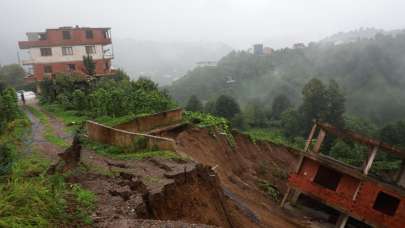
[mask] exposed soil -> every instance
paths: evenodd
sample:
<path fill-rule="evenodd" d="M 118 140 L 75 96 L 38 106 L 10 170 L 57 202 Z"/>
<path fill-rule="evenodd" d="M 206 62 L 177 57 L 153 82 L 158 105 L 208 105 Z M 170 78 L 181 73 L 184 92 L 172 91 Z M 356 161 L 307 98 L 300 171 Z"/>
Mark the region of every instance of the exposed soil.
<path fill-rule="evenodd" d="M 95 227 L 210 227 L 209 225 L 225 227 L 253 227 L 254 223 L 239 206 L 224 193 L 217 175 L 207 166 L 199 165 L 193 161 L 177 161 L 158 158 L 154 158 L 138 161 L 132 161 L 114 160 L 101 156 L 90 150 L 82 149 L 80 166 L 69 177 L 67 181 L 73 183 L 78 183 L 96 194 L 96 208 L 92 216 Z M 35 148 L 35 151 L 43 155 L 55 163 L 59 160 L 58 154 L 62 153 L 63 149 L 47 141 L 44 136 L 45 128 L 35 116 L 26 109 L 25 110 L 32 123 L 32 135 L 31 146 Z M 50 124 L 54 129 L 57 135 L 68 143 L 72 142 L 72 137 L 67 132 L 61 121 L 50 115 Z M 208 225 L 199 225 L 194 223 L 206 224 Z M 43 112 L 47 115 L 51 114 Z"/>
<path fill-rule="evenodd" d="M 224 135 L 218 134 L 213 135 L 208 129 L 192 128 L 179 133 L 176 139 L 178 152 L 185 154 L 191 157 L 196 161 L 213 167 L 218 175 L 228 198 L 235 202 L 238 208 L 252 221 L 256 221 L 252 227 L 295 227 L 307 224 L 306 220 L 301 217 L 294 216 L 280 209 L 277 203 L 269 199 L 258 187 L 258 181 L 261 179 L 267 180 L 283 193 L 286 191 L 286 178 L 287 173 L 293 170 L 298 160 L 298 156 L 295 150 L 284 146 L 262 141 L 253 142 L 246 136 L 237 132 L 233 133 L 236 142 L 236 146 L 232 147 Z"/>
<path fill-rule="evenodd" d="M 91 217 L 96 227 L 211 227 L 215 226 L 228 227 L 290 227 L 311 226 L 310 220 L 302 215 L 293 214 L 279 208 L 278 203 L 271 199 L 257 186 L 260 180 L 268 181 L 283 194 L 286 190 L 287 174 L 295 168 L 298 158 L 297 151 L 284 146 L 262 141 L 253 142 L 246 136 L 237 132 L 233 132 L 236 145 L 232 146 L 224 135 L 212 132 L 205 129 L 195 128 L 185 125 L 174 125 L 166 128 L 158 129 L 152 133 L 175 139 L 177 153 L 188 156 L 190 161 L 179 161 L 156 158 L 126 161 L 107 158 L 87 149 L 81 149 L 79 168 L 67 180 L 72 183 L 78 183 L 96 194 L 96 208 Z M 47 141 L 44 136 L 45 127 L 26 109 L 24 109 L 32 123 L 32 137 L 29 148 L 33 148 L 55 163 L 59 160 L 58 154 L 63 152 L 63 149 Z M 45 111 L 49 118 L 49 122 L 56 135 L 70 144 L 72 139 L 62 122 Z M 41 109 L 33 103 L 36 108 Z"/>

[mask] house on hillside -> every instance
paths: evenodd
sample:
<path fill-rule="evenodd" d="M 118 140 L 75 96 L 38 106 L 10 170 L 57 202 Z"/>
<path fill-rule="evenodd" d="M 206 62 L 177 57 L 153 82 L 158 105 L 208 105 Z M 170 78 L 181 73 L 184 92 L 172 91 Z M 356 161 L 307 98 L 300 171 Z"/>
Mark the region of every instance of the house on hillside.
<path fill-rule="evenodd" d="M 288 181 L 289 188 L 281 204 L 283 208 L 287 202 L 309 206 L 313 208 L 320 209 L 329 216 L 329 221 L 333 220 L 338 228 L 349 227 L 381 227 L 400 228 L 405 226 L 405 151 L 399 149 L 378 140 L 370 138 L 348 130 L 343 130 L 326 123 L 316 122 L 311 131 L 304 149 L 300 155 L 300 160 L 294 173 L 290 174 Z M 326 138 L 327 134 L 368 148 L 368 153 L 361 166 L 357 167 L 335 159 L 321 152 L 321 147 Z M 403 162 L 400 168 L 389 175 L 371 172 L 375 159 L 382 153 Z M 313 138 L 317 134 L 316 143 L 312 145 Z"/>
<path fill-rule="evenodd" d="M 27 41 L 19 41 L 18 44 L 20 49 L 21 63 L 25 66 L 28 73 L 26 81 L 40 81 L 58 73 L 70 73 L 87 74 L 83 62 L 83 56 L 91 56 L 95 65 L 95 76 L 111 75 L 111 61 L 113 58 L 113 50 L 111 38 L 111 32 L 110 28 L 95 28 L 74 26 L 76 27 L 63 27 L 47 29 L 45 32 L 27 32 Z"/>

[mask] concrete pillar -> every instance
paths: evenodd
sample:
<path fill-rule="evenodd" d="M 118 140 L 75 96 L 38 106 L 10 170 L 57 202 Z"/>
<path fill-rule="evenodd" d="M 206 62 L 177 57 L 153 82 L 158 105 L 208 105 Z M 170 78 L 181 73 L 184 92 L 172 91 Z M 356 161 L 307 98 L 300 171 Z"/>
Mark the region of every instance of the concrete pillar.
<path fill-rule="evenodd" d="M 348 215 L 341 213 L 335 226 L 337 228 L 345 228 L 347 222 L 349 217 Z"/>
<path fill-rule="evenodd" d="M 321 129 L 317 138 L 317 140 L 316 144 L 313 149 L 314 154 L 315 153 L 319 153 L 320 148 L 326 136 L 326 132 L 325 131 Z"/>
<path fill-rule="evenodd" d="M 293 191 L 290 202 L 293 204 L 297 204 L 295 203 L 297 202 L 299 197 L 301 193 L 301 191 L 296 190 L 294 191 Z"/>
<path fill-rule="evenodd" d="M 363 173 L 364 175 L 368 175 L 368 173 L 371 167 L 376 155 L 378 150 L 378 146 L 376 146 L 372 148 L 371 153 L 370 151 L 367 159 L 365 163 L 364 164 L 363 169 Z"/>
<path fill-rule="evenodd" d="M 301 193 L 301 192 L 297 190 L 290 187 L 289 187 L 281 202 L 280 207 L 283 208 L 287 202 L 290 202 L 291 204 L 295 204 L 297 201 Z"/>
<path fill-rule="evenodd" d="M 311 130 L 307 140 L 306 143 L 304 150 L 304 152 L 307 152 L 311 143 L 316 130 L 317 126 L 318 125 L 314 124 Z"/>

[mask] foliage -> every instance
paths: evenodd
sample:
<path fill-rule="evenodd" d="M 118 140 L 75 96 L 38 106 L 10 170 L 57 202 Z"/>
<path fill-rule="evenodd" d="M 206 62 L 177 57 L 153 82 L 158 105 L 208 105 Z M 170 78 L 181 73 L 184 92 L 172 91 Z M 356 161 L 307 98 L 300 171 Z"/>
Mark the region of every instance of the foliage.
<path fill-rule="evenodd" d="M 121 80 L 104 79 L 89 82 L 74 76 L 58 75 L 54 81 L 45 80 L 41 82 L 43 93 L 41 97 L 42 103 L 50 104 L 57 103 L 61 105 L 65 110 L 72 110 L 77 112 L 83 116 L 87 116 L 91 118 L 99 118 L 105 116 L 110 117 L 114 119 L 119 117 L 139 115 L 139 114 L 161 112 L 175 107 L 176 105 L 164 91 L 160 91 L 155 83 L 146 78 L 141 78 L 136 81 L 129 81 L 125 79 Z"/>
<path fill-rule="evenodd" d="M 198 112 L 202 112 L 203 110 L 203 106 L 201 102 L 198 98 L 197 96 L 193 95 L 189 98 L 189 100 L 185 108 L 188 111 Z"/>
<path fill-rule="evenodd" d="M 91 211 L 84 209 L 88 208 L 89 204 L 82 204 L 83 201 L 72 202 L 73 206 L 68 207 L 69 199 L 68 195 L 72 194 L 71 189 L 64 181 L 63 177 L 59 176 L 50 176 L 46 174 L 50 162 L 37 154 L 32 148 L 28 148 L 24 141 L 29 132 L 29 121 L 25 115 L 19 114 L 15 120 L 9 122 L 4 132 L 0 136 L 0 143 L 2 149 L 6 148 L 8 157 L 5 161 L 3 152 L 2 155 L 0 169 L 0 203 L 1 207 L 0 214 L 0 227 L 62 227 L 75 225 L 79 226 L 83 222 L 82 218 L 86 217 L 88 222 Z M 77 216 L 75 212 L 82 211 L 81 216 Z M 30 154 L 24 153 L 29 151 Z"/>
<path fill-rule="evenodd" d="M 239 105 L 234 98 L 231 97 L 226 95 L 223 95 L 219 96 L 215 103 L 215 105 L 214 114 L 218 116 L 226 118 L 229 120 L 231 120 L 236 114 L 240 113 L 240 109 Z"/>
<path fill-rule="evenodd" d="M 344 116 L 343 116 L 345 112 L 345 98 L 338 84 L 334 79 L 330 80 L 326 96 L 327 96 L 327 103 L 328 101 L 327 111 L 325 119 L 326 122 L 331 123 L 336 126 L 340 128 L 344 128 Z"/>
<path fill-rule="evenodd" d="M 303 102 L 300 107 L 300 111 L 302 112 L 304 130 L 307 131 L 311 128 L 314 120 L 326 120 L 326 113 L 328 109 L 327 92 L 325 87 L 323 83 L 318 79 L 311 79 L 304 87 L 302 91 L 303 97 Z"/>
<path fill-rule="evenodd" d="M 391 123 L 383 127 L 380 131 L 380 139 L 387 143 L 398 146 L 398 147 L 405 148 L 405 140 L 404 142 L 405 136 L 405 121 L 398 121 L 394 123 Z"/>
<path fill-rule="evenodd" d="M 50 176 L 45 173 L 50 163 L 34 153 L 28 157 L 24 157 L 20 159 L 13 165 L 12 172 L 7 178 L 7 181 L 0 183 L 0 203 L 3 207 L 0 211 L 0 226 L 5 227 L 47 227 L 70 226 L 73 224 L 89 223 L 89 216 L 91 212 L 88 208 L 93 207 L 92 202 L 83 199 L 83 195 L 78 193 L 77 186 L 73 191 L 64 181 L 63 176 Z M 74 206 L 68 208 L 68 200 L 77 202 L 72 202 Z M 73 194 L 78 197 L 70 200 L 68 196 Z"/>
<path fill-rule="evenodd" d="M 280 121 L 280 126 L 283 130 L 284 133 L 286 137 L 291 138 L 295 137 L 296 136 L 304 135 L 302 117 L 298 111 L 293 109 L 288 109 L 281 114 Z"/>
<path fill-rule="evenodd" d="M 0 111 L 1 109 L 0 116 L 0 134 L 7 124 L 17 118 L 19 111 L 17 103 L 17 98 L 16 91 L 12 88 L 7 88 L 0 92 Z"/>
<path fill-rule="evenodd" d="M 27 128 L 30 124 L 26 116 L 19 114 L 18 118 L 8 123 L 3 132 L 0 136 L 0 176 L 9 173 L 14 162 L 18 156 L 17 150 L 19 150 L 23 144 L 23 140 L 26 134 L 28 134 Z"/>
<path fill-rule="evenodd" d="M 118 147 L 105 144 L 98 143 L 87 140 L 83 140 L 84 146 L 93 150 L 100 154 L 114 159 L 123 160 L 141 160 L 154 157 L 158 157 L 168 159 L 179 160 L 183 160 L 187 159 L 183 157 L 174 152 L 170 151 L 163 151 L 155 150 L 151 151 L 145 150 L 141 150 L 125 151 Z"/>
<path fill-rule="evenodd" d="M 7 86 L 13 87 L 15 88 L 23 86 L 24 82 L 25 73 L 23 68 L 20 65 L 16 64 L 10 64 L 12 65 L 8 65 L 0 66 L 0 83 L 2 83 Z"/>
<path fill-rule="evenodd" d="M 281 195 L 278 189 L 268 181 L 264 180 L 259 180 L 258 183 L 259 188 L 266 193 L 267 196 L 274 201 L 276 201 L 276 202 L 280 200 Z"/>
<path fill-rule="evenodd" d="M 291 108 L 292 105 L 289 99 L 286 95 L 282 94 L 281 94 L 277 96 L 273 100 L 271 116 L 272 118 L 277 120 L 281 118 L 281 114 L 288 109 Z"/>
<path fill-rule="evenodd" d="M 191 112 L 185 111 L 183 117 L 184 119 L 202 128 L 207 128 L 214 131 L 215 132 L 219 132 L 225 135 L 231 147 L 235 147 L 235 142 L 231 132 L 231 126 L 228 120 L 222 117 L 219 117 L 211 115 L 206 113 L 195 112 Z"/>
<path fill-rule="evenodd" d="M 305 143 L 303 138 L 298 137 L 289 139 L 284 136 L 282 131 L 278 130 L 256 129 L 250 129 L 244 133 L 248 134 L 250 138 L 254 143 L 259 140 L 265 141 L 269 141 L 276 144 L 289 146 L 296 149 L 301 150 L 303 149 Z"/>
<path fill-rule="evenodd" d="M 83 56 L 83 64 L 85 68 L 86 69 L 84 69 L 87 75 L 95 75 L 96 64 L 95 63 L 93 60 L 91 55 L 86 55 L 88 56 Z"/>
<path fill-rule="evenodd" d="M 245 106 L 243 114 L 244 114 L 244 120 L 248 126 L 249 127 L 255 128 L 260 127 L 266 127 L 268 124 L 268 120 L 265 112 L 263 108 L 263 104 L 259 101 L 258 100 L 254 100 Z"/>
<path fill-rule="evenodd" d="M 224 94 L 232 96 L 244 107 L 251 99 L 257 98 L 271 105 L 270 101 L 280 94 L 286 94 L 294 106 L 299 106 L 302 99 L 301 92 L 303 87 L 310 79 L 315 77 L 326 83 L 333 78 L 343 89 L 343 94 L 346 98 L 346 109 L 348 115 L 366 118 L 380 126 L 390 122 L 402 119 L 405 114 L 405 85 L 404 80 L 405 70 L 404 66 L 405 56 L 405 33 L 393 35 L 379 35 L 369 39 L 361 39 L 341 44 L 326 43 L 320 42 L 311 44 L 299 49 L 287 48 L 276 50 L 269 56 L 256 56 L 244 51 L 230 53 L 221 59 L 215 67 L 199 67 L 189 72 L 182 78 L 174 82 L 169 91 L 178 102 L 184 103 L 191 94 L 195 94 L 202 100 L 209 100 Z M 231 76 L 235 83 L 228 84 L 226 79 Z"/>

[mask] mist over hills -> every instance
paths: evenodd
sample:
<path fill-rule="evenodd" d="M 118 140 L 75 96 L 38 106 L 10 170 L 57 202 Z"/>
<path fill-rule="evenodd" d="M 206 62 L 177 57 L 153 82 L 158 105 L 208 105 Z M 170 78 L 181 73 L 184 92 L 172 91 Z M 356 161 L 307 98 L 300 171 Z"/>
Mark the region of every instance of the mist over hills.
<path fill-rule="evenodd" d="M 220 60 L 217 66 L 201 67 L 196 68 L 177 81 L 169 88 L 170 92 L 181 104 L 185 104 L 191 95 L 197 95 L 201 100 L 208 101 L 214 99 L 223 93 L 235 97 L 243 106 L 254 100 L 259 100 L 265 106 L 271 107 L 272 101 L 277 95 L 284 94 L 296 105 L 300 105 L 302 87 L 312 78 L 318 78 L 326 82 L 331 79 L 336 80 L 343 89 L 347 100 L 346 105 L 348 114 L 360 116 L 381 124 L 404 118 L 405 114 L 405 34 L 400 32 L 390 33 L 377 33 L 372 37 L 352 39 L 355 32 L 350 32 L 332 36 L 334 41 L 350 36 L 351 42 L 338 42 L 339 44 L 332 42 L 312 42 L 308 46 L 297 48 L 286 48 L 277 50 L 270 56 L 256 56 L 245 51 L 232 52 Z M 360 31 L 356 34 L 365 33 Z"/>
<path fill-rule="evenodd" d="M 230 52 L 232 48 L 226 44 L 209 42 L 168 42 L 146 41 L 140 41 L 133 39 L 120 39 L 118 38 L 114 40 L 114 52 L 115 56 L 114 63 L 115 66 L 123 69 L 135 78 L 141 75 L 149 77 L 161 85 L 166 85 L 179 78 L 195 67 L 197 62 L 206 61 L 216 61 Z"/>

